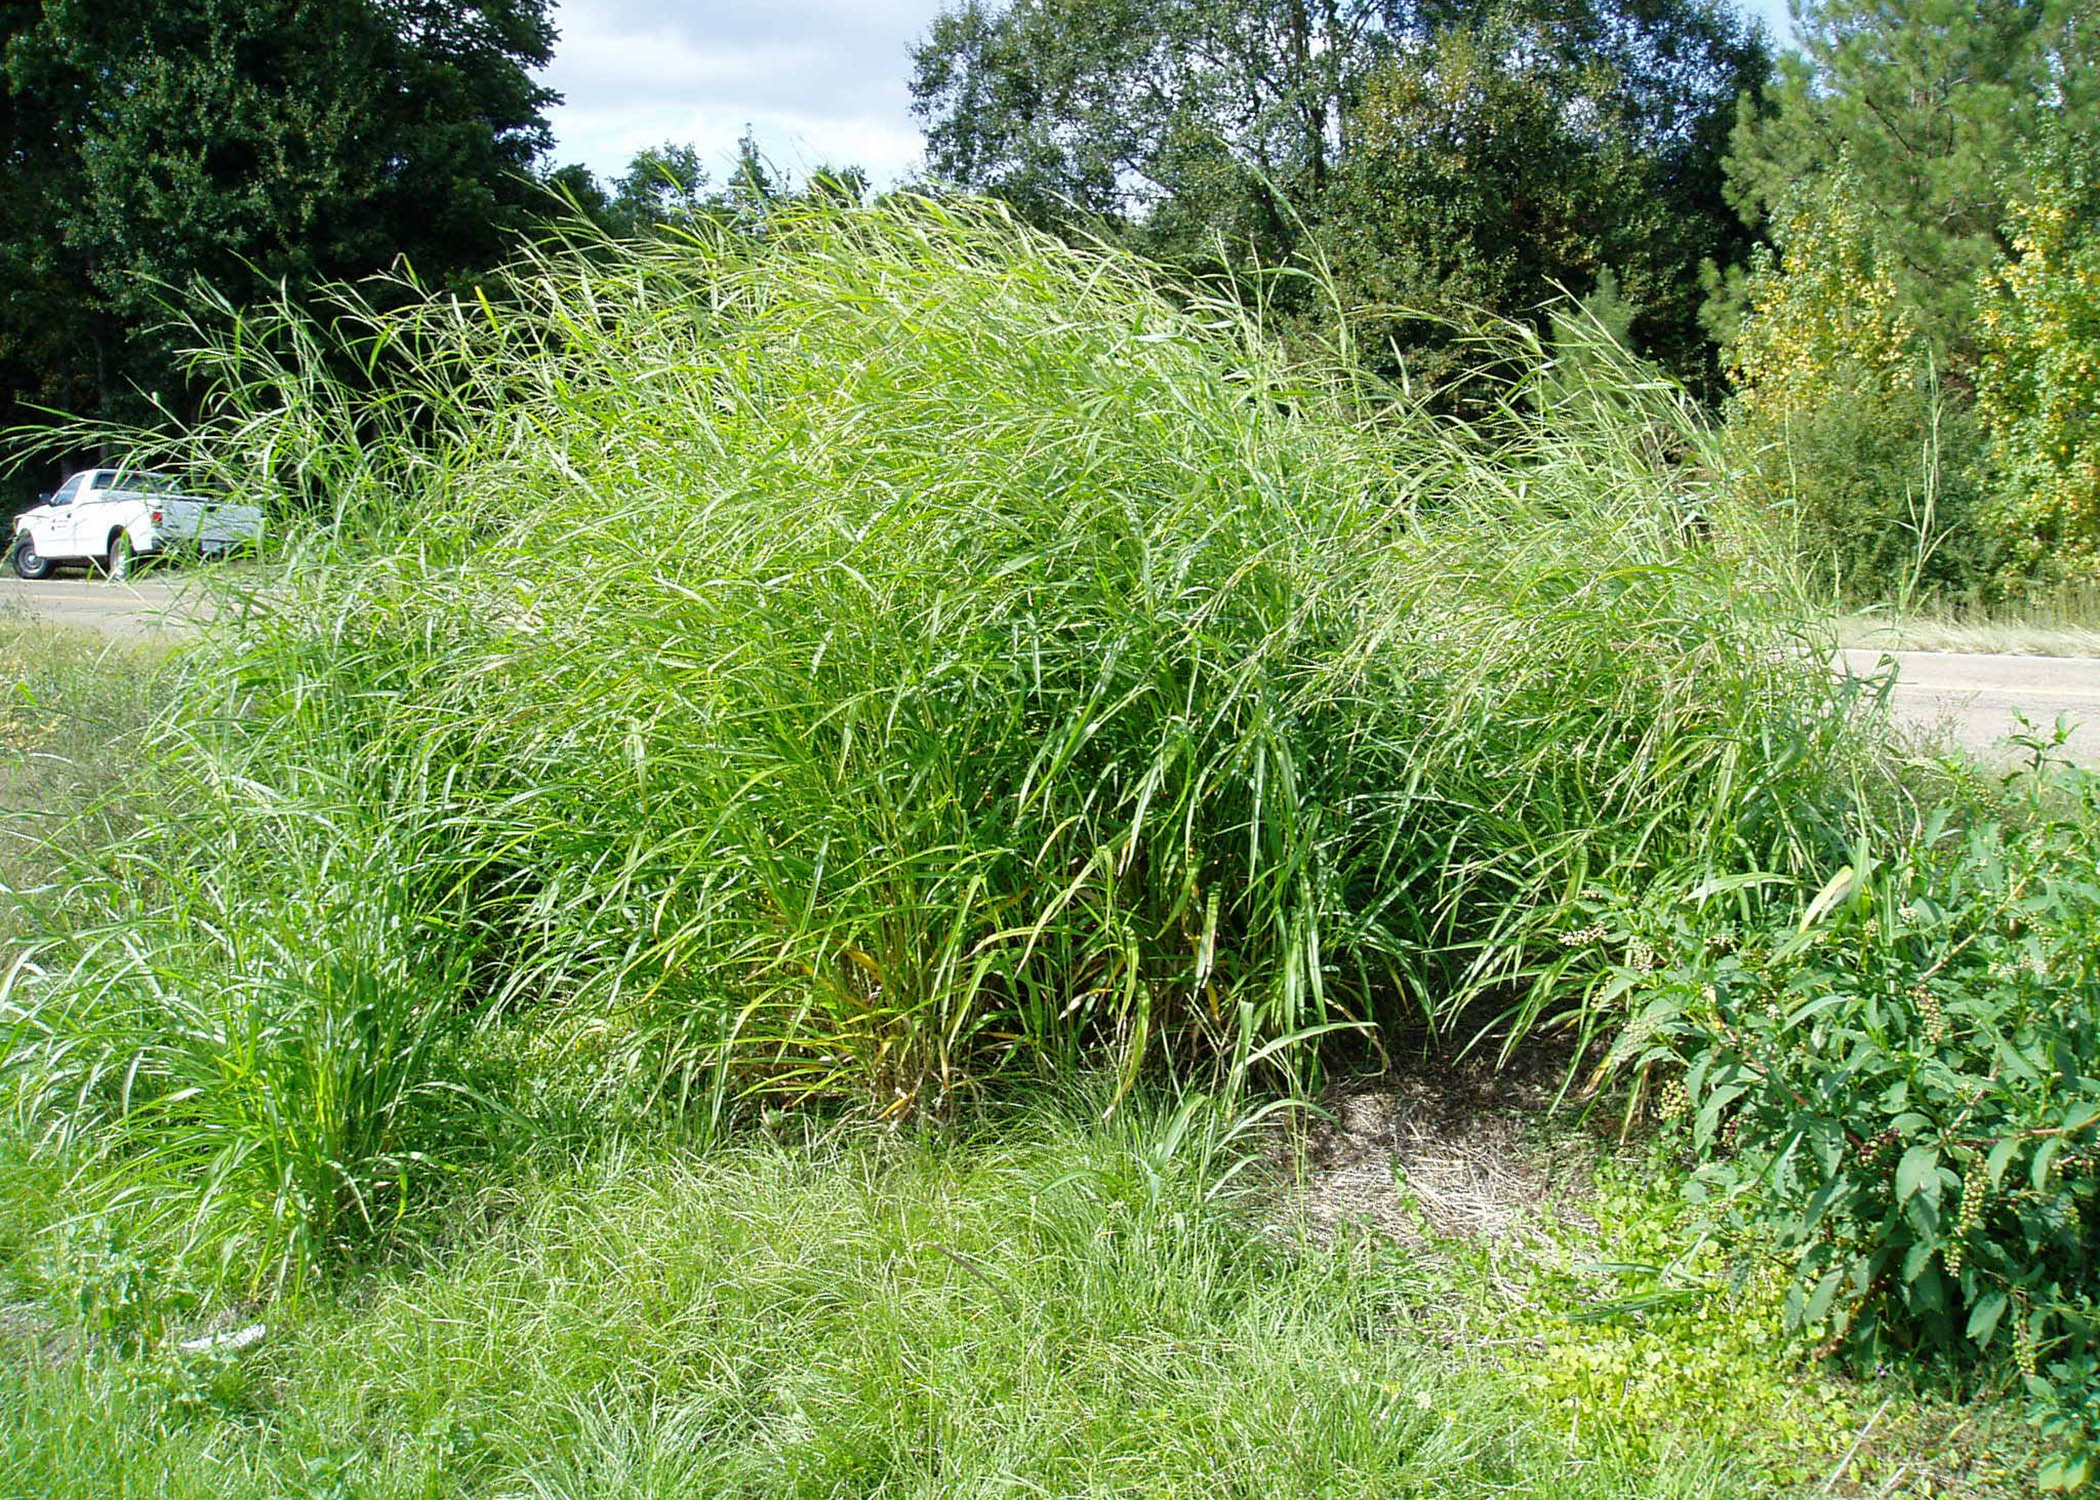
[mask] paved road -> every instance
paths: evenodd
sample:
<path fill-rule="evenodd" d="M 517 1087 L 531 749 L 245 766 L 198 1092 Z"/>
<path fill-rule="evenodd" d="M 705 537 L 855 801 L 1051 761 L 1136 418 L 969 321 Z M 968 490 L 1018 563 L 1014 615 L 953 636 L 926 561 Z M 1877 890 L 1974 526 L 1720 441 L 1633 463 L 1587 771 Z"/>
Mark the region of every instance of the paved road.
<path fill-rule="evenodd" d="M 95 629 L 126 638 L 146 638 L 184 626 L 180 583 L 154 578 L 125 582 L 68 577 L 29 582 L 7 575 L 0 578 L 0 613 Z"/>
<path fill-rule="evenodd" d="M 1949 738 L 1977 755 L 1996 760 L 2015 759 L 2022 753 L 2001 743 L 2019 728 L 2014 715 L 2021 713 L 2040 730 L 2049 732 L 2060 714 L 2076 725 L 2066 748 L 2075 760 L 2100 765 L 2100 660 L 1975 653 L 1882 652 L 1871 650 L 1842 651 L 1844 668 L 1857 675 L 1873 674 L 1884 659 L 1893 659 L 1897 672 L 1891 700 L 1897 718 L 1927 733 Z"/>

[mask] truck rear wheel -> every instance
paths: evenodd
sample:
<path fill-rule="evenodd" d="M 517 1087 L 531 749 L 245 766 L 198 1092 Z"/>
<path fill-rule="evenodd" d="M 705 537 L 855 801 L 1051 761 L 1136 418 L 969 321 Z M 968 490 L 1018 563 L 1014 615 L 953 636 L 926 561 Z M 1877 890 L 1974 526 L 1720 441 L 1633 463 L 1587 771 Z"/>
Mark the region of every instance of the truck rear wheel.
<path fill-rule="evenodd" d="M 119 531 L 110 536 L 107 553 L 103 561 L 103 568 L 106 575 L 111 581 L 122 581 L 128 577 L 133 559 L 133 547 L 128 533 Z"/>
<path fill-rule="evenodd" d="M 17 575 L 26 580 L 41 580 L 52 574 L 54 563 L 37 551 L 33 537 L 25 533 L 17 540 L 12 553 L 12 566 Z"/>

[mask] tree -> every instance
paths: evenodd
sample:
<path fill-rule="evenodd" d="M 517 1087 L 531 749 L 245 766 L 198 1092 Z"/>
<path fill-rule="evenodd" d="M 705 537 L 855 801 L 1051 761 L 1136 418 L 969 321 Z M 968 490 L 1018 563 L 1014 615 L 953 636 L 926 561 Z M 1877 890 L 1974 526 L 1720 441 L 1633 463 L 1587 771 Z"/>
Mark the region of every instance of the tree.
<path fill-rule="evenodd" d="M 869 196 L 869 177 L 859 166 L 816 168 L 800 187 L 766 158 L 749 128 L 739 139 L 736 158 L 722 187 L 708 191 L 709 178 L 694 145 L 669 143 L 634 154 L 625 172 L 605 186 L 582 164 L 566 165 L 547 174 L 544 185 L 558 201 L 615 238 L 629 238 L 691 227 L 703 218 L 750 232 L 760 231 L 776 205 L 799 198 L 845 207 L 861 205 Z"/>
<path fill-rule="evenodd" d="M 1995 547 L 1975 524 L 1980 501 L 1982 437 L 1970 405 L 1948 388 L 1943 364 L 1903 291 L 1902 266 L 1876 241 L 1873 210 L 1844 161 L 1834 171 L 1799 182 L 1781 201 L 1770 229 L 1773 247 L 1755 252 L 1745 285 L 1747 310 L 1727 350 L 1735 391 L 1728 433 L 1746 497 L 1763 505 L 1833 592 L 1863 602 L 1907 597 L 1923 585 L 1955 590 L 1982 580 L 1995 561 Z"/>
<path fill-rule="evenodd" d="M 1367 342 L 1411 349 L 1433 378 L 1440 351 L 1416 315 L 1454 316 L 1469 308 L 1533 318 L 1562 291 L 1581 294 L 1609 278 L 1634 311 L 1632 343 L 1679 374 L 1705 384 L 1717 374 L 1700 320 L 1702 259 L 1739 259 L 1750 240 L 1721 195 L 1720 147 L 1739 92 L 1757 87 L 1768 64 L 1761 39 L 1722 6 L 1693 4 L 1649 9 L 1617 18 L 1599 6 L 1532 12 L 1510 6 L 1421 21 L 1427 35 L 1378 63 L 1353 94 L 1349 155 L 1321 209 L 1326 241 L 1354 299 L 1366 305 Z"/>
<path fill-rule="evenodd" d="M 1719 160 L 1739 92 L 1758 88 L 1770 64 L 1760 35 L 1721 0 L 1015 0 L 1002 7 L 970 0 L 938 19 L 916 52 L 913 89 L 935 171 L 966 187 L 998 193 L 1041 222 L 1094 218 L 1154 252 L 1197 264 L 1217 240 L 1270 262 L 1318 242 L 1341 275 L 1344 298 L 1369 305 L 1368 345 L 1434 358 L 1437 323 L 1382 310 L 1403 307 L 1439 314 L 1465 304 L 1545 322 L 1541 307 L 1564 290 L 1581 293 L 1613 266 L 1642 312 L 1636 335 L 1678 368 L 1696 372 L 1708 359 L 1697 320 L 1699 260 L 1738 253 L 1747 238 L 1724 202 Z"/>
<path fill-rule="evenodd" d="M 148 331 L 165 291 L 203 279 L 238 301 L 276 283 L 358 277 L 404 258 L 427 280 L 474 272 L 499 260 L 539 196 L 523 174 L 551 139 L 542 111 L 552 98 L 527 72 L 550 58 L 553 35 L 545 0 L 45 0 L 11 0 L 0 12 L 8 180 L 0 257 L 26 274 L 27 296 L 0 301 L 0 365 L 15 392 L 113 411 L 131 383 L 152 387 L 172 378 Z"/>
<path fill-rule="evenodd" d="M 2100 582 L 2100 143 L 2059 133 L 2042 155 L 2032 197 L 2016 205 L 2008 227 L 2014 254 L 1987 282 L 1980 317 L 1983 347 L 1978 404 L 1991 430 L 1999 484 L 1990 516 L 2021 565 L 2044 578 Z"/>
<path fill-rule="evenodd" d="M 1844 168 L 1852 180 L 1851 196 L 1901 303 L 1944 360 L 1964 376 L 1974 360 L 1974 300 L 1979 279 L 2011 249 L 2003 228 L 2009 202 L 2020 195 L 2028 153 L 2058 116 L 2090 116 L 2100 100 L 2093 86 L 2092 24 L 2074 0 L 1801 0 L 1796 25 L 1805 52 L 1784 58 L 1766 111 L 1745 111 L 1726 164 L 1732 198 L 1753 221 L 1772 218 L 1797 183 Z"/>
<path fill-rule="evenodd" d="M 1787 59 L 1768 114 L 1744 113 L 1727 163 L 1731 192 L 1747 217 L 1767 223 L 1776 252 L 1716 298 L 1711 321 L 1725 330 L 1738 393 L 1732 419 L 1754 488 L 1791 506 L 1819 560 L 1844 564 L 1851 584 L 1870 595 L 1907 575 L 1952 587 L 1984 586 L 2004 554 L 2033 569 L 2068 522 L 2062 499 L 2042 503 L 2033 484 L 2014 485 L 2026 499 L 1983 505 L 2010 472 L 2037 473 L 2010 435 L 2035 431 L 2013 413 L 2027 384 L 2019 362 L 2041 356 L 2049 314 L 2035 301 L 2050 273 L 1998 275 L 2001 265 L 2046 265 L 2058 246 L 2037 236 L 2029 165 L 2043 139 L 2094 141 L 2100 132 L 2091 22 L 2066 0 L 2012 0 L 1985 6 L 1950 0 L 1809 0 L 1798 14 L 1806 54 Z M 1994 385 L 1996 406 L 1979 413 L 1978 380 Z M 1983 331 L 1994 330 L 1993 368 L 1985 372 Z M 1982 417 L 2001 429 L 1986 445 Z"/>
<path fill-rule="evenodd" d="M 618 238 L 631 238 L 664 227 L 687 223 L 710 210 L 711 200 L 707 194 L 708 175 L 694 146 L 667 142 L 661 146 L 643 149 L 630 158 L 627 171 L 605 186 L 582 164 L 569 164 L 549 172 L 544 180 L 549 190 L 564 207 Z"/>

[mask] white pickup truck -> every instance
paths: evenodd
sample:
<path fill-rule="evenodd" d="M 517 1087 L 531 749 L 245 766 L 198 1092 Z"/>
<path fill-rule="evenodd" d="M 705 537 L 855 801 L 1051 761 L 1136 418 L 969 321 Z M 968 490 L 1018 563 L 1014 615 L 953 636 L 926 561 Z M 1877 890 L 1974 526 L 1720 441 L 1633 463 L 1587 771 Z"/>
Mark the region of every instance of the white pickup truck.
<path fill-rule="evenodd" d="M 257 507 L 220 502 L 181 493 L 167 476 L 137 470 L 97 469 L 74 474 L 59 489 L 16 517 L 11 566 L 20 577 L 33 580 L 47 577 L 59 563 L 81 559 L 97 563 L 110 578 L 126 577 L 133 557 L 189 546 L 211 556 L 261 541 L 263 520 Z"/>

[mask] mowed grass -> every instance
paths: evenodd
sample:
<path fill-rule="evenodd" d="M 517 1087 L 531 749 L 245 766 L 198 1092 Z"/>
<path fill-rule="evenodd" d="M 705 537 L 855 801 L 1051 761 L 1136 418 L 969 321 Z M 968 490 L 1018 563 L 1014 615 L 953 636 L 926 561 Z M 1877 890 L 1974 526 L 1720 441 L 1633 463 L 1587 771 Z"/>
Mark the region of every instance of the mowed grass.
<path fill-rule="evenodd" d="M 8 1493 L 48 1496 L 540 1496 L 544 1497 L 1089 1495 L 1690 1497 L 1777 1494 L 1828 1463 L 1842 1431 L 1773 1445 L 1778 1421 L 1821 1382 L 1763 1381 L 1720 1431 L 1688 1387 L 1673 1399 L 1670 1370 L 1642 1366 L 1636 1406 L 1539 1398 L 1537 1335 L 1560 1339 L 1563 1377 L 1585 1374 L 1566 1349 L 1583 1331 L 1555 1311 L 1534 1310 L 1531 1335 L 1477 1341 L 1468 1310 L 1489 1295 L 1422 1253 L 1351 1239 L 1324 1250 L 1290 1233 L 1281 1199 L 1223 1171 L 1251 1143 L 1216 1105 L 1132 1099 L 1114 1123 L 1097 1120 L 1112 1079 L 1094 1091 L 927 1136 L 787 1122 L 778 1133 L 697 1152 L 637 1143 L 484 1191 L 422 1265 L 363 1279 L 342 1294 L 147 1330 L 112 1321 L 79 1341 L 15 1328 L 0 1358 L 0 1480 Z M 176 1338 L 244 1326 L 252 1315 L 269 1330 L 248 1349 L 181 1353 Z"/>
<path fill-rule="evenodd" d="M 1898 617 L 1878 614 L 1854 614 L 1841 617 L 1835 622 L 1836 639 L 1841 646 L 1877 649 L 2067 657 L 2100 657 L 2100 629 L 2089 624 L 2028 621 L 2018 617 L 2003 618 L 1920 615 Z"/>
<path fill-rule="evenodd" d="M 0 613 L 0 888 L 0 930 L 13 940 L 32 940 L 40 931 L 14 896 L 55 884 L 80 853 L 110 840 L 127 825 L 117 794 L 142 767 L 146 729 L 162 697 L 156 684 L 168 654 L 162 645 L 112 639 L 98 632 Z"/>
<path fill-rule="evenodd" d="M 2100 656 L 2100 591 L 2073 584 L 2062 584 L 1985 604 L 1978 600 L 1922 599 L 1914 607 L 1861 610 L 1839 615 L 1833 624 L 1841 646 L 1969 653 L 1999 653 L 2045 656 Z"/>

